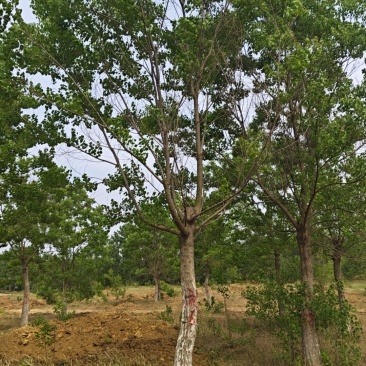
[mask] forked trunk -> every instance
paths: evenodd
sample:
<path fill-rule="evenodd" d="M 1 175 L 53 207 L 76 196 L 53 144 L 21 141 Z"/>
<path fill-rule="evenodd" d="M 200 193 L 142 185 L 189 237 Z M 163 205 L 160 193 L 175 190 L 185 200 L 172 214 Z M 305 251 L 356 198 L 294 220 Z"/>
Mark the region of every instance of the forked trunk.
<path fill-rule="evenodd" d="M 187 225 L 188 232 L 187 235 L 180 234 L 180 270 L 182 290 L 182 308 L 180 332 L 177 341 L 174 366 L 191 366 L 192 362 L 193 352 L 196 335 L 198 301 L 195 277 L 194 260 L 194 224 Z"/>
<path fill-rule="evenodd" d="M 23 289 L 24 289 L 22 308 L 21 321 L 20 326 L 24 326 L 28 324 L 29 311 L 30 295 L 30 291 L 29 272 L 28 263 L 26 262 L 22 264 Z"/>
<path fill-rule="evenodd" d="M 309 304 L 313 297 L 314 279 L 311 244 L 308 231 L 305 227 L 299 227 L 297 233 L 297 240 L 300 254 L 301 266 L 301 272 L 302 282 L 305 288 L 305 305 L 302 314 L 302 362 L 303 366 L 321 366 L 320 348 L 315 323 L 315 315 Z"/>
<path fill-rule="evenodd" d="M 154 300 L 155 302 L 159 302 L 161 299 L 161 293 L 160 280 L 158 276 L 154 276 L 155 289 L 154 296 Z"/>
<path fill-rule="evenodd" d="M 211 295 L 209 285 L 210 271 L 208 266 L 206 266 L 205 273 L 204 287 L 205 291 L 205 297 L 208 305 L 212 306 Z"/>

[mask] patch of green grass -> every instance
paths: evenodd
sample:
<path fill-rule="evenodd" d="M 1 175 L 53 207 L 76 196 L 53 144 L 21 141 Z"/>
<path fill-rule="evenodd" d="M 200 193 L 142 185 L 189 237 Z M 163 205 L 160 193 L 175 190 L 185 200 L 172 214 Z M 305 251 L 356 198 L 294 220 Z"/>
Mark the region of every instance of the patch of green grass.
<path fill-rule="evenodd" d="M 348 282 L 348 281 L 344 283 L 345 290 L 350 289 L 361 292 L 365 291 L 366 287 L 366 281 L 356 281 Z"/>

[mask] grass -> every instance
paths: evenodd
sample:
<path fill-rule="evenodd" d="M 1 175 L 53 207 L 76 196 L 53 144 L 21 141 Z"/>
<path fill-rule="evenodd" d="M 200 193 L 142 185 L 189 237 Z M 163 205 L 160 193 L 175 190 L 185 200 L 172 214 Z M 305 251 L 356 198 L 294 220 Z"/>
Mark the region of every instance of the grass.
<path fill-rule="evenodd" d="M 111 349 L 97 356 L 92 356 L 86 359 L 67 361 L 57 361 L 56 363 L 51 360 L 45 360 L 39 361 L 28 357 L 19 362 L 4 361 L 0 360 L 0 366 L 95 366 L 154 366 L 161 365 L 161 363 L 149 361 L 144 355 L 138 354 L 131 358 L 127 356 L 122 352 L 118 350 Z"/>
<path fill-rule="evenodd" d="M 263 325 L 253 319 L 248 319 L 233 313 L 230 316 L 229 331 L 224 314 L 201 314 L 201 320 L 196 345 L 196 350 L 209 356 L 210 365 L 215 366 L 270 366 L 288 366 L 287 362 L 279 357 L 278 355 L 274 357 L 277 341 Z"/>
<path fill-rule="evenodd" d="M 345 291 L 350 290 L 358 292 L 359 291 L 364 292 L 366 289 L 366 282 L 364 281 L 356 281 L 348 282 L 350 281 L 345 281 Z"/>

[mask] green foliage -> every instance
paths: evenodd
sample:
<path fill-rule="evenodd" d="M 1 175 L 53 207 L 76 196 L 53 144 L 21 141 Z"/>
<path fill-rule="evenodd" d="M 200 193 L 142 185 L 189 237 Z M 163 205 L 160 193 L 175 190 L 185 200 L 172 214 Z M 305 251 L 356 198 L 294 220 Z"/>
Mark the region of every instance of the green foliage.
<path fill-rule="evenodd" d="M 160 281 L 160 285 L 161 291 L 165 293 L 168 297 L 173 297 L 177 296 L 177 293 L 173 287 L 164 281 Z"/>
<path fill-rule="evenodd" d="M 75 311 L 71 312 L 73 313 L 68 313 L 67 310 L 67 304 L 63 301 L 57 301 L 56 304 L 53 309 L 54 309 L 54 313 L 57 315 L 59 320 L 66 321 L 75 317 Z"/>
<path fill-rule="evenodd" d="M 35 336 L 38 343 L 41 347 L 46 348 L 52 345 L 52 344 L 55 345 L 56 337 L 56 325 L 52 324 L 46 320 L 44 318 L 43 321 L 39 321 L 39 326 L 38 324 L 39 329 L 35 332 Z"/>
<path fill-rule="evenodd" d="M 40 315 L 39 314 L 31 324 L 33 326 L 39 327 L 39 326 L 43 325 L 48 322 L 46 318 L 44 316 Z"/>
<path fill-rule="evenodd" d="M 42 285 L 37 286 L 37 295 L 45 300 L 46 300 L 47 304 L 56 304 L 58 298 L 58 294 L 52 288 L 45 284 L 40 284 Z"/>
<path fill-rule="evenodd" d="M 158 319 L 163 320 L 169 323 L 174 323 L 174 316 L 173 311 L 171 306 L 167 305 L 166 304 L 166 309 L 157 315 Z"/>
<path fill-rule="evenodd" d="M 108 274 L 107 272 L 104 276 L 109 282 L 110 288 L 112 293 L 115 297 L 115 298 L 117 302 L 121 296 L 123 299 L 126 293 L 126 288 L 123 286 L 122 277 L 119 275 L 114 274 L 113 270 L 109 268 Z"/>
<path fill-rule="evenodd" d="M 221 313 L 224 308 L 224 303 L 219 301 L 216 301 L 214 296 L 211 296 L 211 303 L 209 302 L 204 298 L 204 304 L 206 312 L 216 314 Z"/>
<path fill-rule="evenodd" d="M 217 287 L 217 291 L 222 294 L 222 295 L 225 300 L 229 299 L 230 296 L 229 291 L 229 287 L 225 285 L 221 285 Z"/>
<path fill-rule="evenodd" d="M 48 243 L 51 248 L 53 254 L 44 253 L 37 261 L 36 275 L 34 280 L 37 293 L 50 303 L 54 303 L 60 299 L 67 302 L 91 298 L 96 294 L 93 287 L 94 281 L 103 280 L 103 274 L 101 270 L 105 263 L 103 245 L 107 238 L 105 217 L 100 206 L 96 205 L 94 200 L 89 198 L 84 184 L 78 180 L 74 180 L 66 185 L 63 194 L 53 201 L 52 205 L 48 208 L 51 218 L 47 234 Z M 98 225 L 98 230 L 93 229 Z"/>
<path fill-rule="evenodd" d="M 179 280 L 179 262 L 177 240 L 172 234 L 159 231 L 140 222 L 137 216 L 129 216 L 125 218 L 125 224 L 118 230 L 113 235 L 109 242 L 109 248 L 120 255 L 113 258 L 120 261 L 117 271 L 121 272 L 124 279 L 144 285 L 155 281 L 158 279 L 167 280 L 175 282 Z M 161 204 L 161 200 L 151 200 L 150 202 L 146 201 L 142 208 L 146 218 L 156 219 L 159 218 L 160 223 L 169 226 L 173 226 L 165 206 Z M 110 264 L 113 265 L 112 259 Z"/>
<path fill-rule="evenodd" d="M 349 258 L 345 258 L 344 263 L 342 267 L 342 272 L 345 278 L 350 281 L 360 279 L 366 279 L 366 265 L 361 255 L 359 256 Z"/>
<path fill-rule="evenodd" d="M 305 306 L 304 287 L 300 285 L 293 285 L 289 284 L 282 287 L 272 282 L 257 286 L 248 286 L 243 295 L 248 301 L 246 310 L 247 314 L 255 317 L 268 325 L 268 329 L 278 336 L 288 353 L 283 356 L 294 362 L 299 355 L 298 345 L 301 337 L 301 326 L 302 312 Z M 336 285 L 331 285 L 324 293 L 317 288 L 313 298 L 308 306 L 314 311 L 317 329 L 324 341 L 329 344 L 330 351 L 323 349 L 323 357 L 328 360 L 328 364 L 333 366 L 354 365 L 358 364 L 360 357 L 359 344 L 361 328 L 352 308 L 346 301 L 339 303 Z M 283 312 L 279 311 L 281 305 Z"/>
<path fill-rule="evenodd" d="M 108 302 L 108 297 L 106 295 L 103 290 L 104 289 L 102 283 L 101 283 L 97 281 L 93 281 L 92 286 L 93 291 L 97 296 L 101 297 L 104 302 Z"/>
<path fill-rule="evenodd" d="M 340 253 L 353 246 L 361 248 L 364 223 L 354 217 L 362 190 L 346 191 L 345 186 L 366 180 L 363 148 L 356 151 L 365 141 L 365 85 L 355 85 L 348 66 L 365 54 L 366 45 L 364 1 L 235 0 L 231 2 L 181 2 L 180 8 L 174 3 L 151 0 L 133 1 L 73 1 L 72 5 L 60 0 L 33 0 L 30 5 L 38 21 L 33 25 L 23 23 L 15 1 L 2 1 L 0 12 L 0 202 L 0 242 L 16 250 L 21 263 L 37 261 L 38 275 L 34 277 L 38 292 L 49 301 L 89 298 L 97 292 L 93 281 L 109 282 L 118 300 L 122 279 L 149 283 L 159 278 L 175 283 L 178 278 L 179 248 L 172 235 L 186 234 L 187 207 L 196 207 L 197 241 L 196 260 L 200 280 L 211 277 L 219 285 L 245 278 L 277 280 L 277 286 L 261 291 L 247 290 L 255 311 L 266 319 L 275 319 L 285 341 L 298 342 L 299 313 L 304 305 L 316 310 L 319 330 L 342 328 L 341 304 L 337 313 L 330 293 L 323 299 L 319 290 L 309 304 L 304 304 L 304 292 L 314 290 L 279 283 L 299 280 L 299 257 L 294 245 L 294 232 L 309 239 L 305 245 L 312 251 L 329 256 L 330 245 L 339 235 Z M 103 181 L 111 191 L 121 191 L 121 203 L 113 202 L 110 208 L 110 222 L 106 223 L 103 213 L 87 195 L 93 184 L 70 183 L 69 173 L 52 164 L 53 148 L 28 159 L 24 158 L 31 147 L 45 142 L 54 147 L 61 142 L 97 159 L 104 160 L 105 146 L 109 146 L 116 170 Z M 124 225 L 105 253 L 103 248 L 109 223 Z M 282 271 L 269 269 L 275 252 L 282 256 Z M 350 260 L 343 267 L 349 276 L 359 274 Z M 320 278 L 326 277 L 319 260 L 314 267 Z M 251 176 L 254 180 L 249 190 L 239 194 Z M 34 85 L 35 76 L 43 75 L 47 81 Z M 236 208 L 227 210 L 229 201 L 236 199 Z M 3 285 L 9 285 L 10 279 L 1 273 Z M 260 102 L 247 108 L 249 97 Z M 226 310 L 227 292 L 223 286 L 222 293 Z M 205 225 L 216 216 L 219 220 L 211 226 Z M 323 352 L 324 363 L 334 360 Z M 232 214 L 230 219 L 223 215 L 224 209 Z M 363 215 L 365 205 L 360 205 L 359 216 Z M 41 114 L 30 115 L 38 106 Z M 288 316 L 280 316 L 282 306 Z M 342 362 L 352 362 L 343 354 Z M 349 197 L 357 196 L 349 206 Z M 43 252 L 48 247 L 53 254 Z"/>

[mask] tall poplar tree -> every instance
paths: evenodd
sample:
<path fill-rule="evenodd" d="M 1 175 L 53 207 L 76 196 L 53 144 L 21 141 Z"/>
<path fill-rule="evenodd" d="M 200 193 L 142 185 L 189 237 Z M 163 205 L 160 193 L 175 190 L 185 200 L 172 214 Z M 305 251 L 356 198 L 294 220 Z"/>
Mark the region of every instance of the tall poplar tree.
<path fill-rule="evenodd" d="M 247 133 L 242 101 L 246 96 L 245 72 L 250 65 L 243 52 L 245 30 L 232 10 L 229 2 L 223 1 L 216 2 L 131 0 L 104 0 L 84 1 L 34 0 L 31 5 L 39 23 L 28 27 L 24 32 L 31 46 L 24 55 L 34 60 L 27 64 L 27 71 L 32 74 L 39 73 L 49 76 L 55 85 L 48 89 L 33 85 L 31 90 L 47 108 L 43 127 L 53 135 L 58 128 L 68 145 L 111 165 L 116 172 L 104 181 L 112 189 L 122 189 L 125 199 L 122 206 L 115 205 L 116 210 L 133 209 L 142 221 L 156 229 L 169 232 L 179 237 L 182 293 L 182 311 L 180 332 L 176 348 L 175 365 L 191 365 L 197 325 L 197 295 L 194 264 L 194 243 L 197 230 L 226 209 L 232 198 L 244 188 L 257 163 L 244 165 L 236 181 L 236 186 L 217 202 L 206 202 L 204 166 L 209 160 L 229 149 L 235 137 L 247 141 L 250 137 Z M 163 196 L 174 224 L 173 228 L 145 217 L 140 204 L 153 191 Z M 243 158 L 247 155 L 247 145 L 243 144 Z"/>
<path fill-rule="evenodd" d="M 302 366 L 321 366 L 321 354 L 316 328 L 316 315 L 311 306 L 314 290 L 313 247 L 312 241 L 315 205 L 319 192 L 335 184 L 342 185 L 342 177 L 327 174 L 341 162 L 346 162 L 355 152 L 357 144 L 363 143 L 365 109 L 349 72 L 355 60 L 362 58 L 365 50 L 365 3 L 350 1 L 320 1 L 316 0 L 294 1 L 239 1 L 234 2 L 249 27 L 249 47 L 257 57 L 257 64 L 261 72 L 255 82 L 257 90 L 266 94 L 252 127 L 277 128 L 271 139 L 271 146 L 266 165 L 256 175 L 254 179 L 258 186 L 282 211 L 295 230 L 301 265 L 301 280 L 303 285 L 305 305 L 302 311 Z"/>

